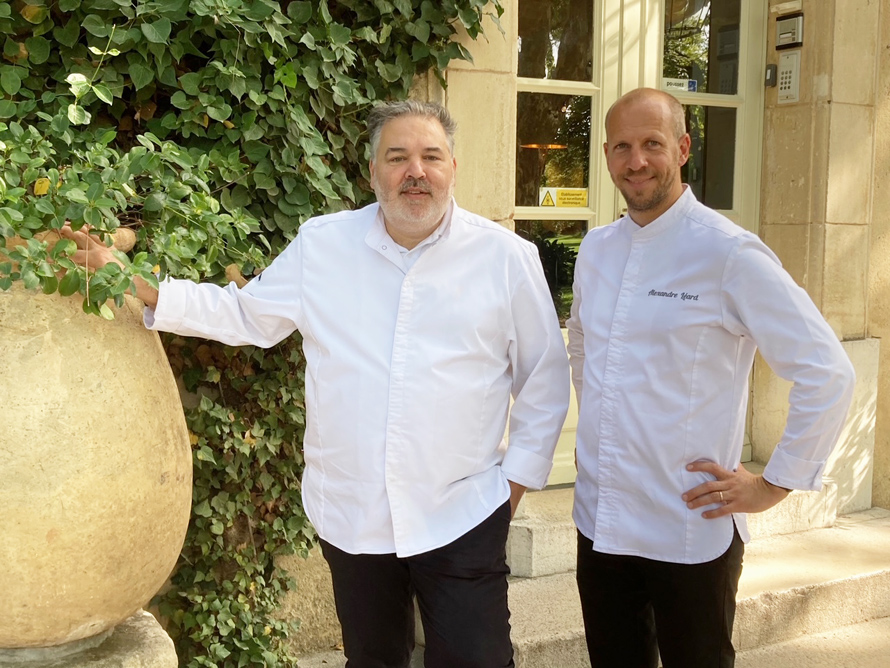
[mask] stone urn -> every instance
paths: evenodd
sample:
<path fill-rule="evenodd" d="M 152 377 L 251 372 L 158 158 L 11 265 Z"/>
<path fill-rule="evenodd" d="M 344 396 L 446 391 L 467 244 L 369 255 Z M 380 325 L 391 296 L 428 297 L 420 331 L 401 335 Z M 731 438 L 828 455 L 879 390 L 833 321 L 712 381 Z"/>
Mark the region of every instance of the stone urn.
<path fill-rule="evenodd" d="M 80 297 L 45 296 L 15 286 L 9 291 L 0 291 L 0 542 L 0 648 L 13 649 L 61 646 L 105 633 L 143 607 L 164 584 L 175 565 L 189 521 L 191 494 L 191 449 L 177 388 L 157 334 L 144 329 L 141 323 L 142 303 L 130 297 L 111 322 L 82 312 Z"/>

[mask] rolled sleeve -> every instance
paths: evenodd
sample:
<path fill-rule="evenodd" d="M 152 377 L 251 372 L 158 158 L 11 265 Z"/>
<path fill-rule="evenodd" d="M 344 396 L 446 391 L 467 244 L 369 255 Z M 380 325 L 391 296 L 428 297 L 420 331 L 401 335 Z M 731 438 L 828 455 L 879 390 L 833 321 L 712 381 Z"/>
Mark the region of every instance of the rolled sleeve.
<path fill-rule="evenodd" d="M 810 461 L 801 459 L 790 454 L 783 449 L 777 447 L 764 470 L 763 477 L 773 485 L 787 489 L 793 489 L 809 491 L 819 491 L 822 486 L 822 476 L 826 465 L 825 461 Z"/>

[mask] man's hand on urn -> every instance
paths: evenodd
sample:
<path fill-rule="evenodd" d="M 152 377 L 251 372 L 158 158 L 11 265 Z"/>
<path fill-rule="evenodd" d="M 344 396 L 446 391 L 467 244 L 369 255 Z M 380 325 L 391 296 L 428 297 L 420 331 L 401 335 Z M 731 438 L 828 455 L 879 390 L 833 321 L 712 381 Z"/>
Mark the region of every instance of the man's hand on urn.
<path fill-rule="evenodd" d="M 753 513 L 765 511 L 780 502 L 789 494 L 789 490 L 771 484 L 761 476 L 750 473 L 741 464 L 736 471 L 728 470 L 713 462 L 701 460 L 687 465 L 687 470 L 691 472 L 703 472 L 714 476 L 715 480 L 700 484 L 684 493 L 681 497 L 689 509 L 715 505 L 720 506 L 701 513 L 705 519 L 714 519 L 734 513 Z"/>
<path fill-rule="evenodd" d="M 64 238 L 74 241 L 78 250 L 70 257 L 74 262 L 91 270 L 99 269 L 111 262 L 124 266 L 114 255 L 111 247 L 106 246 L 97 235 L 89 233 L 89 228 L 85 226 L 78 230 L 74 230 L 68 222 L 60 229 L 60 235 Z"/>
<path fill-rule="evenodd" d="M 89 226 L 84 226 L 79 231 L 72 228 L 67 222 L 60 231 L 62 237 L 74 241 L 78 250 L 70 257 L 74 262 L 91 270 L 97 270 L 110 263 L 115 263 L 122 267 L 124 266 L 122 262 L 116 258 L 111 247 L 106 246 L 98 236 L 89 233 Z M 136 296 L 147 306 L 153 309 L 157 306 L 158 298 L 158 290 L 150 285 L 139 276 L 133 278 L 136 288 Z"/>

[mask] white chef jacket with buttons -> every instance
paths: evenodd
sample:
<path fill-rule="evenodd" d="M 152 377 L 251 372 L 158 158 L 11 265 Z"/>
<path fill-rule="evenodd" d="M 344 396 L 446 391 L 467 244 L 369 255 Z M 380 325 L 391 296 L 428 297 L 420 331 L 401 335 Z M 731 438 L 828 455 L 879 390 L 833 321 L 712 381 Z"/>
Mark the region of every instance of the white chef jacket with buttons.
<path fill-rule="evenodd" d="M 660 217 L 641 228 L 626 216 L 607 226 L 589 231 L 582 243 L 576 265 L 573 310 L 568 326 L 572 375 L 579 402 L 577 441 L 578 473 L 573 517 L 580 532 L 593 541 L 595 551 L 679 563 L 700 563 L 720 557 L 733 539 L 733 518 L 703 519 L 700 514 L 709 507 L 688 510 L 680 495 L 713 477 L 685 470 L 687 464 L 704 458 L 733 471 L 739 465 L 744 438 L 749 374 L 757 347 L 776 374 L 793 382 L 787 427 L 763 474 L 767 481 L 788 489 L 817 490 L 828 455 L 838 439 L 852 397 L 853 369 L 838 339 L 803 289 L 783 270 L 777 258 L 760 239 L 698 202 L 688 187 L 676 203 Z M 734 516 L 742 539 L 748 539 L 744 515 Z"/>
<path fill-rule="evenodd" d="M 509 498 L 509 480 L 534 489 L 544 486 L 551 467 L 554 449 L 568 406 L 569 372 L 564 343 L 535 246 L 502 227 L 452 205 L 436 233 L 407 254 L 387 234 L 378 205 L 316 218 L 303 223 L 296 238 L 266 270 L 241 290 L 176 280 L 162 283 L 156 311 L 145 311 L 149 328 L 214 339 L 230 345 L 272 346 L 296 330 L 301 333 L 306 364 L 306 423 L 302 491 L 306 513 L 322 538 L 348 553 L 394 553 L 406 557 L 448 544 L 482 522 Z M 503 441 L 511 396 L 509 448 Z"/>

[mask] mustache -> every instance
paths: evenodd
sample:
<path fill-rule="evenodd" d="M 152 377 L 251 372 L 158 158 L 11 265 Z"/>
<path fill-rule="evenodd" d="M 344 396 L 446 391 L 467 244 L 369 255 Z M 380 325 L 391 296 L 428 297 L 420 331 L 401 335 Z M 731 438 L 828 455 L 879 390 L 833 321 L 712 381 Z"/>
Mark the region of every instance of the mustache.
<path fill-rule="evenodd" d="M 428 183 L 421 179 L 412 178 L 408 178 L 400 187 L 399 193 L 405 192 L 408 190 L 420 190 L 426 193 L 430 193 L 431 189 Z"/>

